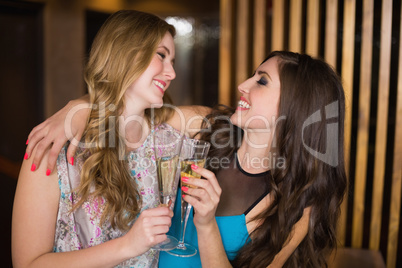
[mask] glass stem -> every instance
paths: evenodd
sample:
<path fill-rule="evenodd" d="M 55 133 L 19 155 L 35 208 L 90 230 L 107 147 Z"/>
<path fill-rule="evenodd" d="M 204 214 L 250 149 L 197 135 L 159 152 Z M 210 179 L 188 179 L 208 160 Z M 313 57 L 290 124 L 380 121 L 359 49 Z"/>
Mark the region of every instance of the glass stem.
<path fill-rule="evenodd" d="M 182 199 L 182 206 L 185 210 L 186 211 L 182 214 L 185 214 L 185 216 L 182 215 L 181 228 L 181 237 L 179 243 L 180 244 L 182 248 L 184 245 L 184 240 L 187 223 L 192 206 L 192 205 L 187 203 L 187 202 Z"/>

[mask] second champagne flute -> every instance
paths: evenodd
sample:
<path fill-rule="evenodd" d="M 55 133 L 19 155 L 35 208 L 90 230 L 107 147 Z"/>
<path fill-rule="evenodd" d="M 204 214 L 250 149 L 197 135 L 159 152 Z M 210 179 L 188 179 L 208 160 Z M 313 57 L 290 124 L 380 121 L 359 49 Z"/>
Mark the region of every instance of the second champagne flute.
<path fill-rule="evenodd" d="M 180 157 L 181 164 L 180 165 L 181 169 L 180 171 L 181 177 L 188 177 L 200 179 L 202 176 L 192 170 L 191 165 L 195 165 L 200 167 L 204 167 L 210 146 L 210 143 L 201 140 L 191 139 L 185 139 L 183 143 L 181 150 Z M 186 227 L 190 211 L 191 211 L 192 205 L 187 203 L 182 197 L 181 202 L 181 229 L 180 238 L 178 246 L 174 249 L 167 252 L 172 255 L 182 257 L 189 257 L 194 256 L 197 252 L 196 248 L 189 244 L 184 241 Z M 182 183 L 182 186 L 186 186 L 190 187 L 192 186 Z"/>
<path fill-rule="evenodd" d="M 176 178 L 176 172 L 179 161 L 179 155 L 182 143 L 183 137 L 174 130 L 170 129 L 166 129 L 159 127 L 157 131 L 154 132 L 154 146 L 157 169 L 158 185 L 161 206 L 171 207 L 172 208 L 174 204 L 174 197 L 176 196 L 178 181 Z M 165 251 L 173 249 L 177 246 L 178 242 L 177 239 L 172 236 L 168 235 L 166 240 L 152 248 Z"/>

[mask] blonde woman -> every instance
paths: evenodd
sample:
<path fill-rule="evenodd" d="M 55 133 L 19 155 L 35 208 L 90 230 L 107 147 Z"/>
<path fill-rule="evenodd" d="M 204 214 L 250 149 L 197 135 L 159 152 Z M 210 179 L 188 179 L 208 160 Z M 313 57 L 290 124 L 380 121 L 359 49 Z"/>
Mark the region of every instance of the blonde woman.
<path fill-rule="evenodd" d="M 85 80 L 89 91 L 91 110 L 82 141 L 85 146 L 79 149 L 75 158 L 67 157 L 66 145 L 57 157 L 57 169 L 52 169 L 34 162 L 26 157 L 21 169 L 15 197 L 12 228 L 12 255 L 14 267 L 110 267 L 114 266 L 147 267 L 157 267 L 159 252 L 150 248 L 166 239 L 173 212 L 165 207 L 158 207 L 155 176 L 156 172 L 150 156 L 150 108 L 163 106 L 163 95 L 176 75 L 173 66 L 175 54 L 174 38 L 175 28 L 154 15 L 136 11 L 119 11 L 109 17 L 96 36 L 85 72 Z M 164 109 L 157 109 L 154 118 L 156 125 L 165 121 L 168 116 Z M 56 156 L 47 151 L 44 156 L 45 160 Z M 142 158 L 149 161 L 137 161 Z"/>

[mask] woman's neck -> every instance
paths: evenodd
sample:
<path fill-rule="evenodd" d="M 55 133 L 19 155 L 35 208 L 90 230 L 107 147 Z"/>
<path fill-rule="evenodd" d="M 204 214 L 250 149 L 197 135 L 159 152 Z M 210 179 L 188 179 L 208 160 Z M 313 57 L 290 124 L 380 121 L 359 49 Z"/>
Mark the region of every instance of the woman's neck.
<path fill-rule="evenodd" d="M 249 133 L 245 130 L 245 134 L 243 137 L 242 143 L 237 153 L 240 166 L 247 172 L 253 174 L 259 173 L 272 169 L 271 165 L 272 161 L 271 156 L 271 152 L 272 136 L 267 134 L 263 135 L 258 135 L 255 133 Z"/>
<path fill-rule="evenodd" d="M 150 127 L 147 120 L 145 116 L 145 110 L 140 111 L 127 113 L 127 109 L 120 118 L 120 132 L 124 137 L 126 145 L 126 150 L 129 151 L 136 149 L 142 145 L 146 139 L 150 132 Z"/>

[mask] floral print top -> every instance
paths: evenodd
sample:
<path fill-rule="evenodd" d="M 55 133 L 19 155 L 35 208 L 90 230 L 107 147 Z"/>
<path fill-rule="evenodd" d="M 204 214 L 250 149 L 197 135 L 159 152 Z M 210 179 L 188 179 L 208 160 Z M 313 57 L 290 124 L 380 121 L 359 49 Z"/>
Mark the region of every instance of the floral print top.
<path fill-rule="evenodd" d="M 67 149 L 65 146 L 60 153 L 57 160 L 57 164 L 60 193 L 59 208 L 57 219 L 54 246 L 54 252 L 63 252 L 84 249 L 122 236 L 126 233 L 117 229 L 113 229 L 108 219 L 101 225 L 100 223 L 106 200 L 101 197 L 95 198 L 93 197 L 84 202 L 82 206 L 71 212 L 72 207 L 76 203 L 78 199 L 76 190 L 80 182 L 80 173 L 84 160 L 82 157 L 76 157 L 74 167 L 68 163 L 66 153 Z M 141 211 L 151 208 L 157 207 L 160 203 L 158 195 L 158 185 L 154 153 L 153 151 L 152 132 L 146 139 L 142 146 L 135 150 L 130 152 L 127 156 L 128 167 L 134 180 L 137 184 L 142 200 L 142 206 Z M 127 260 L 115 267 L 158 267 L 159 251 L 151 249 L 138 257 Z M 169 125 L 163 124 L 155 128 L 155 131 L 164 128 L 174 129 Z"/>

